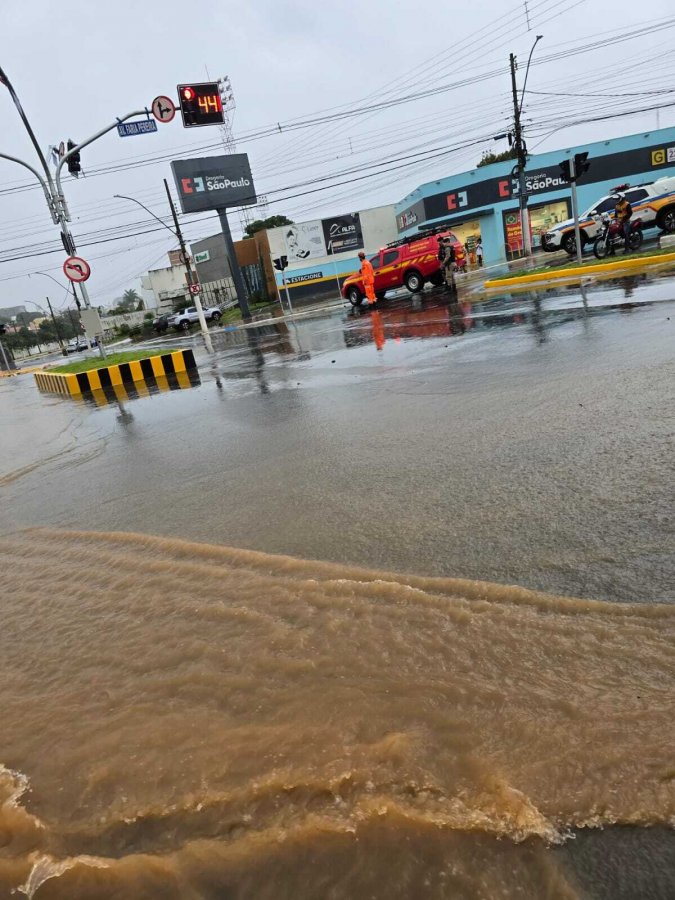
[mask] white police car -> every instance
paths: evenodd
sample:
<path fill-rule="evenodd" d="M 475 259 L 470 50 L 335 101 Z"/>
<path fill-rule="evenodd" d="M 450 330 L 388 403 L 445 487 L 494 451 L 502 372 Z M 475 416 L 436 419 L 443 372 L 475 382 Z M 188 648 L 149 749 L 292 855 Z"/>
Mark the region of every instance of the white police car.
<path fill-rule="evenodd" d="M 669 233 L 675 233 L 675 177 L 664 177 L 653 182 L 633 187 L 626 185 L 618 185 L 612 193 L 601 198 L 589 207 L 579 218 L 579 222 L 582 245 L 593 241 L 601 226 L 598 215 L 605 212 L 612 213 L 615 206 L 614 194 L 618 191 L 624 193 L 633 210 L 633 216 L 641 218 L 644 228 L 658 227 Z M 562 249 L 571 255 L 575 255 L 576 249 L 573 219 L 568 219 L 542 235 L 541 244 L 544 251 L 553 252 Z"/>

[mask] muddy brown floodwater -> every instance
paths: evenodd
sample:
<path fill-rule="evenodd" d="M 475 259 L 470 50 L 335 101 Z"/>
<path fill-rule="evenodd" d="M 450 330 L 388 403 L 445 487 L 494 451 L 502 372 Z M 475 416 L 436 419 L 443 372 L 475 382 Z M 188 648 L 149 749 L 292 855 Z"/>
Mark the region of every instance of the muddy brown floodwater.
<path fill-rule="evenodd" d="M 142 535 L 39 529 L 0 539 L 0 563 L 4 575 L 1 650 L 0 897 L 17 888 L 38 900 L 177 898 L 571 898 L 585 896 L 552 848 L 581 826 L 669 824 L 675 815 L 675 643 L 675 606 L 584 601 L 479 582 L 410 577 Z"/>

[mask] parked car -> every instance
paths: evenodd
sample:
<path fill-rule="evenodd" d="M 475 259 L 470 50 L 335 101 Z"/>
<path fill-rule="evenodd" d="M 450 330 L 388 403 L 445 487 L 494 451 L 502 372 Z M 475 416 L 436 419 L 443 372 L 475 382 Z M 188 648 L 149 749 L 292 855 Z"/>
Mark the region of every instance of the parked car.
<path fill-rule="evenodd" d="M 154 318 L 152 322 L 152 326 L 154 330 L 158 333 L 163 333 L 168 329 L 169 325 L 169 315 L 163 314 Z"/>
<path fill-rule="evenodd" d="M 68 353 L 72 353 L 85 351 L 89 349 L 90 345 L 86 338 L 82 337 L 71 339 L 66 348 Z M 98 346 L 95 340 L 91 344 L 92 347 Z"/>
<path fill-rule="evenodd" d="M 462 245 L 452 232 L 444 231 L 436 234 L 406 238 L 388 245 L 370 258 L 375 273 L 375 292 L 378 299 L 382 299 L 388 290 L 404 287 L 413 293 L 419 292 L 427 281 L 437 286 L 443 284 L 443 275 L 438 257 L 440 237 L 449 237 L 458 251 Z M 342 286 L 342 296 L 356 306 L 361 303 L 365 294 L 362 276 L 357 272 L 347 277 Z"/>
<path fill-rule="evenodd" d="M 198 322 L 198 315 L 196 307 L 188 307 L 169 317 L 168 318 L 168 326 L 174 327 L 177 330 L 188 330 L 191 324 Z M 203 310 L 206 320 L 217 322 L 221 317 L 221 311 L 218 306 L 205 308 Z"/>
<path fill-rule="evenodd" d="M 655 181 L 633 187 L 626 184 L 617 186 L 612 193 L 598 199 L 579 217 L 579 223 L 582 246 L 595 240 L 601 228 L 601 216 L 605 213 L 612 215 L 615 205 L 613 195 L 617 191 L 624 193 L 633 210 L 633 215 L 642 219 L 643 228 L 657 227 L 669 233 L 675 233 L 675 177 L 665 177 Z M 563 249 L 570 255 L 575 255 L 576 249 L 573 218 L 560 223 L 542 235 L 541 244 L 545 251 L 552 252 Z"/>

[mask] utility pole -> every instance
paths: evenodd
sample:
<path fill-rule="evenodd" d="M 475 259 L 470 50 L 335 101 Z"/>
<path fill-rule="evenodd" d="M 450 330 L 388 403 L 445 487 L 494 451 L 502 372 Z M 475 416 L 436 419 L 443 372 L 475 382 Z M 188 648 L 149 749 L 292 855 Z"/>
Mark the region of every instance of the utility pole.
<path fill-rule="evenodd" d="M 199 284 L 195 274 L 193 273 L 183 236 L 178 219 L 176 210 L 170 192 L 167 180 L 163 179 L 166 191 L 173 218 L 176 236 L 179 242 L 181 254 L 186 270 L 186 274 L 188 289 L 194 301 L 197 312 L 201 330 L 208 353 L 213 354 L 214 351 L 210 335 L 204 314 L 199 293 L 192 294 L 190 290 L 191 286 Z"/>
<path fill-rule="evenodd" d="M 58 326 L 49 297 L 46 297 L 46 299 L 50 313 L 54 326 L 57 338 L 61 351 L 63 355 L 67 355 L 64 346 L 59 330 Z"/>
<path fill-rule="evenodd" d="M 527 155 L 522 133 L 521 116 L 521 107 L 519 103 L 516 82 L 516 56 L 511 52 L 510 57 L 510 65 L 514 110 L 514 139 L 518 162 L 517 167 L 519 187 L 519 205 L 524 254 L 529 258 L 532 253 L 532 249 L 527 201 L 525 170 L 527 159 Z"/>

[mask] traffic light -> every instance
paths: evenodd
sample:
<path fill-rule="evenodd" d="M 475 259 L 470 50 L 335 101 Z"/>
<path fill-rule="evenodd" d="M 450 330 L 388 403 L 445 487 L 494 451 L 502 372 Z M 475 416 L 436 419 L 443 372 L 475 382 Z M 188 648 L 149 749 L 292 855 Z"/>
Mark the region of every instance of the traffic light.
<path fill-rule="evenodd" d="M 571 181 L 571 171 L 570 160 L 565 160 L 559 163 L 559 167 L 561 171 L 563 179 L 568 182 Z"/>
<path fill-rule="evenodd" d="M 75 177 L 79 177 L 81 171 L 80 156 L 80 152 L 78 151 L 67 159 L 67 166 L 69 173 Z M 69 152 L 77 145 L 72 140 L 68 140 L 67 145 L 67 152 Z"/>
<path fill-rule="evenodd" d="M 287 267 L 288 263 L 288 259 L 286 255 L 274 259 L 273 262 L 274 268 L 280 271 L 284 271 Z"/>
<path fill-rule="evenodd" d="M 177 86 L 179 104 L 184 127 L 192 127 L 216 124 L 223 124 L 224 118 L 222 101 L 218 82 L 207 82 L 209 83 L 183 84 Z"/>
<path fill-rule="evenodd" d="M 588 152 L 576 153 L 574 158 L 575 162 L 575 173 L 577 179 L 590 169 L 591 164 L 588 160 Z"/>
<path fill-rule="evenodd" d="M 591 164 L 588 160 L 588 152 L 581 152 L 574 155 L 574 176 L 571 175 L 572 169 L 571 161 L 567 159 L 558 164 L 565 182 L 577 181 L 583 174 L 589 170 Z"/>

